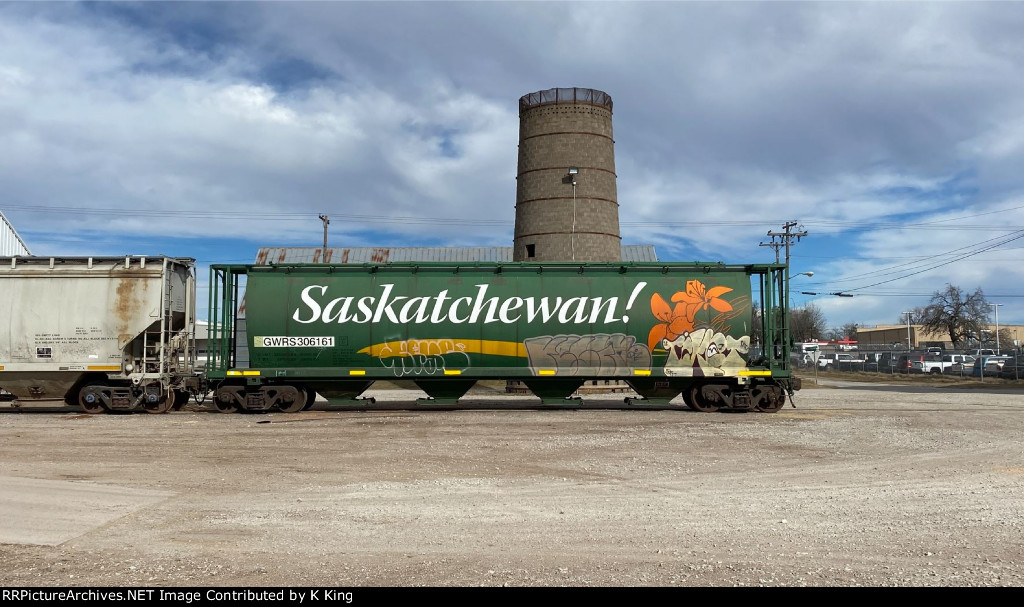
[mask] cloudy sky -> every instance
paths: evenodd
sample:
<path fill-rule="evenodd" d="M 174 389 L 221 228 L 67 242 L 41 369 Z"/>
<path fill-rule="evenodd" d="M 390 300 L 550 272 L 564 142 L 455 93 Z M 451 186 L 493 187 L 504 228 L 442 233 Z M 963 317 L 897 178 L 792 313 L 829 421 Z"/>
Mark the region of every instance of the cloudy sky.
<path fill-rule="evenodd" d="M 831 325 L 891 323 L 948 283 L 985 292 L 1000 307 L 1000 323 L 1024 323 L 1024 36 L 1024 3 L 918 3 L 472 2 L 160 3 L 24 4 L 0 3 L 0 206 L 36 255 L 164 254 L 197 257 L 202 264 L 252 261 L 260 245 L 317 246 L 323 237 L 318 214 L 329 213 L 331 246 L 510 246 L 514 212 L 519 96 L 542 89 L 577 86 L 601 89 L 613 97 L 621 229 L 626 244 L 655 244 L 662 260 L 774 261 L 766 233 L 794 219 L 810 234 L 791 251 L 793 272 L 815 272 L 794 280 L 794 291 L 854 293 L 855 297 L 793 295 L 797 305 L 811 301 L 824 310 Z"/>

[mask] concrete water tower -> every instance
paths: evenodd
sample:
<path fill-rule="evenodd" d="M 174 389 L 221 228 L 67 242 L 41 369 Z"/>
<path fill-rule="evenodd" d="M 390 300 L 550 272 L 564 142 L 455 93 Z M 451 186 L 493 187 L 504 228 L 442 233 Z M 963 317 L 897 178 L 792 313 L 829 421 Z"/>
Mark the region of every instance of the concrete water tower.
<path fill-rule="evenodd" d="M 621 252 L 612 127 L 612 99 L 604 92 L 583 88 L 557 88 L 532 93 L 519 98 L 520 129 L 513 259 L 517 261 L 621 261 Z"/>

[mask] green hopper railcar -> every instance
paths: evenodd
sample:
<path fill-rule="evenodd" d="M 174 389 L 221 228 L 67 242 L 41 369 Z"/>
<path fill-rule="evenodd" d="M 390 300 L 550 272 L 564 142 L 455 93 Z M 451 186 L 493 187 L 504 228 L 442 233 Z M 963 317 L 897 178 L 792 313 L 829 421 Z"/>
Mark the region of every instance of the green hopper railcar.
<path fill-rule="evenodd" d="M 681 394 L 689 407 L 706 412 L 721 408 L 777 411 L 800 384 L 791 374 L 789 354 L 787 266 L 780 264 L 739 265 L 695 263 L 468 263 L 228 265 L 211 266 L 207 379 L 216 387 L 215 402 L 221 411 L 250 410 L 298 411 L 311 406 L 317 393 L 335 404 L 361 404 L 357 399 L 375 380 L 411 380 L 431 397 L 420 402 L 454 405 L 478 380 L 519 380 L 546 404 L 564 404 L 587 380 L 624 381 L 642 397 L 625 401 L 634 404 L 664 404 Z"/>

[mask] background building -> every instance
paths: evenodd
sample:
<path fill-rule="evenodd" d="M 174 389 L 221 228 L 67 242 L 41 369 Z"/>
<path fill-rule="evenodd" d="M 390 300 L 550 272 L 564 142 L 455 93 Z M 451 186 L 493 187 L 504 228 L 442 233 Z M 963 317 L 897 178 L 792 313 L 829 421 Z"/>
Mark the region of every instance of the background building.
<path fill-rule="evenodd" d="M 4 214 L 0 210 L 0 256 L 29 256 L 31 254 L 27 246 Z"/>
<path fill-rule="evenodd" d="M 878 325 L 874 327 L 858 327 L 856 338 L 859 346 L 885 346 L 890 347 L 897 346 L 906 349 L 909 340 L 911 350 L 935 346 L 953 350 L 953 345 L 947 333 L 932 333 L 927 331 L 920 325 Z M 1024 325 L 1002 324 L 998 326 L 1001 336 L 1000 349 L 1008 350 L 1020 347 L 1024 338 Z M 983 335 L 988 348 L 995 343 L 996 325 L 992 323 L 982 328 Z M 1008 336 L 1009 342 L 1004 341 Z"/>
<path fill-rule="evenodd" d="M 259 249 L 255 263 L 259 265 L 302 263 L 377 263 L 400 262 L 512 262 L 514 257 L 514 247 L 330 247 L 326 249 L 318 247 L 265 247 Z M 625 245 L 620 247 L 617 259 L 625 262 L 657 262 L 658 258 L 653 245 Z"/>

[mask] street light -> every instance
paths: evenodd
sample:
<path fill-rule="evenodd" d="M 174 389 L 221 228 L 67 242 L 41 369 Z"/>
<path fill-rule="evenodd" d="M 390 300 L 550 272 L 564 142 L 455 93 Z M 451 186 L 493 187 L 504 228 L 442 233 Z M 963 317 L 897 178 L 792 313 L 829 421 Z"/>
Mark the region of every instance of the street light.
<path fill-rule="evenodd" d="M 911 329 L 911 325 L 910 323 L 912 311 L 908 311 L 903 313 L 907 315 L 908 349 L 908 351 L 913 349 L 912 346 Z"/>
<path fill-rule="evenodd" d="M 802 272 L 794 275 L 791 277 L 804 276 L 809 277 L 813 277 L 814 273 L 813 271 L 808 271 L 806 272 Z M 790 297 L 790 308 L 792 308 L 793 307 L 791 294 Z"/>
<path fill-rule="evenodd" d="M 1001 352 L 1000 350 L 999 335 L 998 307 L 1004 304 L 998 303 L 991 303 L 990 306 L 994 308 L 995 312 L 996 339 L 996 353 L 998 356 Z"/>

